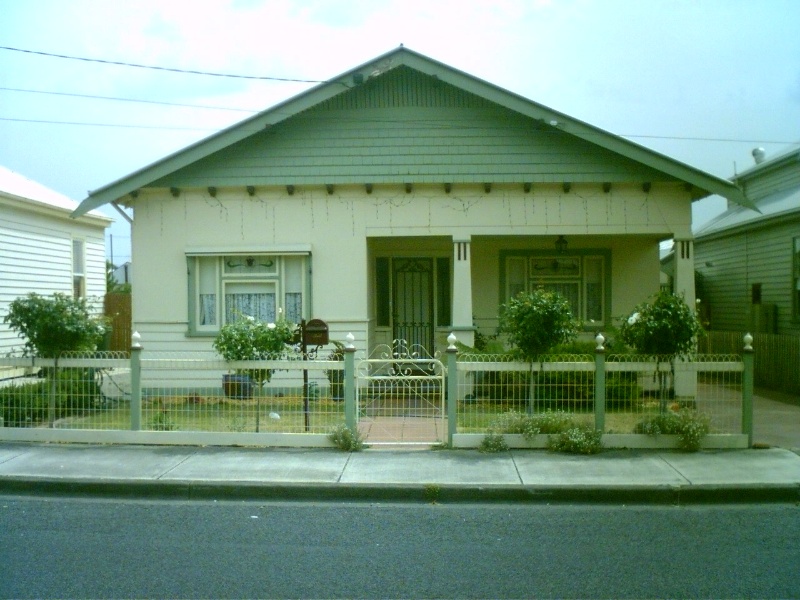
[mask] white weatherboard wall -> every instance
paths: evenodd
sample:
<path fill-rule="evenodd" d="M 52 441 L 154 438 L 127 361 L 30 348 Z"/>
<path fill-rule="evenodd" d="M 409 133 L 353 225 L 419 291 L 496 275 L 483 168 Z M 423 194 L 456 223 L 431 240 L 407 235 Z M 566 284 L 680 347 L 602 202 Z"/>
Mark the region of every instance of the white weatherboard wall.
<path fill-rule="evenodd" d="M 13 300 L 34 293 L 45 296 L 60 293 L 71 296 L 73 292 L 73 239 L 84 241 L 85 255 L 86 296 L 98 312 L 102 313 L 102 303 L 106 288 L 105 269 L 105 229 L 112 220 L 95 212 L 76 220 L 69 217 L 77 203 L 5 169 L 0 169 L 0 352 L 5 353 L 21 349 L 23 341 L 2 322 Z"/>

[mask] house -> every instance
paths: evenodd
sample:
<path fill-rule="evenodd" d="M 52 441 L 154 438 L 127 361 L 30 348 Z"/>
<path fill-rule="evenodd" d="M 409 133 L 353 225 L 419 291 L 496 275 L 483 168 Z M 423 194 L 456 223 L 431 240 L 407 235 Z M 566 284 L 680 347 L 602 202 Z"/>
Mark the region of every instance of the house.
<path fill-rule="evenodd" d="M 744 206 L 751 205 L 737 186 L 493 85 L 401 46 L 238 124 L 91 193 L 74 214 L 78 216 L 109 203 L 133 209 L 132 254 L 139 267 L 134 274 L 133 319 L 146 351 L 208 351 L 220 326 L 243 313 L 264 320 L 318 318 L 328 323 L 331 340 L 342 340 L 350 331 L 363 351 L 399 338 L 428 349 L 444 349 L 449 332 L 471 346 L 476 332 L 494 334 L 500 305 L 519 292 L 541 286 L 563 293 L 591 337 L 660 289 L 659 242 L 675 238 L 680 249 L 677 265 L 678 288 L 694 303 L 691 203 L 716 193 Z"/>
<path fill-rule="evenodd" d="M 703 304 L 707 305 L 709 326 L 713 330 L 800 335 L 800 150 L 795 149 L 764 161 L 763 150 L 755 149 L 756 165 L 731 178 L 757 206 L 756 211 L 731 203 L 727 210 L 695 233 L 695 260 Z"/>
<path fill-rule="evenodd" d="M 120 265 L 115 267 L 111 273 L 111 276 L 115 283 L 122 285 L 129 284 L 131 283 L 131 268 L 132 266 L 130 260 Z"/>
<path fill-rule="evenodd" d="M 47 296 L 57 293 L 85 298 L 101 313 L 106 284 L 105 265 L 105 229 L 112 220 L 94 209 L 77 219 L 69 218 L 78 206 L 77 202 L 4 167 L 0 167 L 0 352 L 4 354 L 21 348 L 22 342 L 15 332 L 2 322 L 12 301 L 32 292 Z"/>

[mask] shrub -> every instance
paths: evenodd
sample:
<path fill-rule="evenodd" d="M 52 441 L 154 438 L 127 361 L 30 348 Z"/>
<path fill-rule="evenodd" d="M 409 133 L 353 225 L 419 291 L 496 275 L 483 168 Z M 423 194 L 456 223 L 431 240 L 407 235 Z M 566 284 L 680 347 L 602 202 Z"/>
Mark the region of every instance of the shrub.
<path fill-rule="evenodd" d="M 231 323 L 224 325 L 212 343 L 213 348 L 227 361 L 266 360 L 280 358 L 285 354 L 287 345 L 294 339 L 297 328 L 296 324 L 283 320 L 271 324 L 257 320 L 249 316 L 245 316 Z M 237 372 L 241 374 L 245 374 L 250 376 L 259 388 L 265 382 L 270 381 L 272 373 L 270 369 L 244 369 Z"/>
<path fill-rule="evenodd" d="M 337 448 L 343 451 L 358 451 L 362 450 L 364 446 L 364 442 L 359 431 L 350 429 L 346 424 L 339 424 L 332 429 L 329 435 L 329 438 Z"/>
<path fill-rule="evenodd" d="M 560 433 L 552 435 L 548 438 L 548 449 L 551 451 L 581 454 L 594 454 L 602 451 L 602 431 L 597 430 L 590 426 L 580 425 L 582 426 L 574 426 Z"/>
<path fill-rule="evenodd" d="M 71 351 L 94 350 L 102 341 L 108 329 L 107 320 L 90 315 L 90 307 L 84 298 L 74 298 L 57 293 L 50 298 L 31 293 L 26 297 L 16 299 L 10 303 L 8 312 L 3 321 L 24 340 L 24 351 L 26 355 L 32 355 L 44 358 L 57 358 L 62 352 Z"/>
<path fill-rule="evenodd" d="M 703 332 L 701 324 L 692 308 L 687 305 L 682 296 L 663 291 L 656 295 L 652 303 L 643 303 L 637 306 L 629 317 L 621 323 L 620 336 L 623 342 L 641 353 L 673 357 L 693 351 L 697 339 Z"/>
<path fill-rule="evenodd" d="M 710 432 L 710 417 L 703 413 L 699 413 L 694 410 L 684 408 L 676 412 L 668 412 L 653 416 L 637 424 L 634 430 L 635 433 L 654 435 L 678 435 L 678 448 L 688 452 L 695 452 L 700 449 L 703 437 Z"/>
<path fill-rule="evenodd" d="M 499 333 L 506 334 L 508 342 L 516 355 L 525 360 L 532 361 L 556 345 L 572 341 L 577 335 L 578 327 L 571 313 L 569 302 L 556 292 L 548 291 L 541 288 L 529 293 L 522 293 L 513 298 L 501 308 Z"/>
<path fill-rule="evenodd" d="M 508 451 L 509 447 L 505 439 L 503 434 L 490 432 L 485 435 L 478 448 L 479 452 L 486 453 L 495 453 Z"/>

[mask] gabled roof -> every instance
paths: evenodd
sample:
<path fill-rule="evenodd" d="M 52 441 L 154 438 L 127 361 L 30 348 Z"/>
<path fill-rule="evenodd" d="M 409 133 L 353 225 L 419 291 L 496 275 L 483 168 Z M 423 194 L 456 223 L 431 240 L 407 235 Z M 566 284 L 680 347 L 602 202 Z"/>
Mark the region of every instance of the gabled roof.
<path fill-rule="evenodd" d="M 7 199 L 32 208 L 54 212 L 67 216 L 78 208 L 78 202 L 37 182 L 30 179 L 5 167 L 0 166 L 0 197 Z M 104 227 L 113 220 L 97 211 L 90 211 L 86 215 L 105 222 Z"/>
<path fill-rule="evenodd" d="M 389 52 L 294 97 L 97 190 L 90 193 L 72 216 L 78 216 L 107 203 L 115 201 L 132 192 L 264 130 L 288 119 L 318 104 L 345 92 L 362 81 L 377 77 L 400 66 L 405 66 L 462 89 L 522 115 L 556 128 L 560 131 L 667 174 L 692 186 L 695 200 L 713 194 L 718 194 L 744 206 L 754 207 L 735 184 L 714 176 L 508 91 L 401 46 Z"/>

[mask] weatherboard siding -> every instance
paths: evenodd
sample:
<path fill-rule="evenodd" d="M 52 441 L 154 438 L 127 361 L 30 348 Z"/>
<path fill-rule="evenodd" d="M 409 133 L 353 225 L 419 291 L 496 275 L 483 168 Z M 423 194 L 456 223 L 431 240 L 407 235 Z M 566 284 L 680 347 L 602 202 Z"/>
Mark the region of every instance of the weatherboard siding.
<path fill-rule="evenodd" d="M 32 293 L 48 296 L 54 293 L 61 293 L 71 296 L 73 291 L 72 274 L 72 240 L 76 237 L 85 241 L 86 281 L 87 296 L 93 303 L 98 312 L 102 312 L 102 298 L 105 292 L 105 245 L 103 228 L 93 227 L 65 218 L 54 218 L 43 214 L 0 205 L 0 317 L 6 315 L 11 301 Z M 14 349 L 21 350 L 22 340 L 0 319 L 0 352 L 8 352 Z"/>
<path fill-rule="evenodd" d="M 784 168 L 770 170 L 763 173 L 759 173 L 758 177 L 747 178 L 743 178 L 742 183 L 746 194 L 752 199 L 756 201 L 769 195 L 790 188 L 800 188 L 800 168 Z"/>
<path fill-rule="evenodd" d="M 437 87 L 427 95 L 393 91 L 389 80 L 348 91 L 328 101 L 266 129 L 152 183 L 149 187 L 175 187 L 368 183 L 473 183 L 675 181 L 672 177 L 563 132 L 547 123 L 532 119 L 416 73 L 414 88 Z"/>
<path fill-rule="evenodd" d="M 792 237 L 800 234 L 800 219 L 795 218 L 769 227 L 760 227 L 698 241 L 695 245 L 695 262 L 697 270 L 701 276 L 704 295 L 710 303 L 712 329 L 746 332 L 750 327 L 751 289 L 753 284 L 761 284 L 762 304 L 774 304 L 777 308 L 777 333 L 791 333 L 800 334 L 800 324 L 791 321 Z"/>

